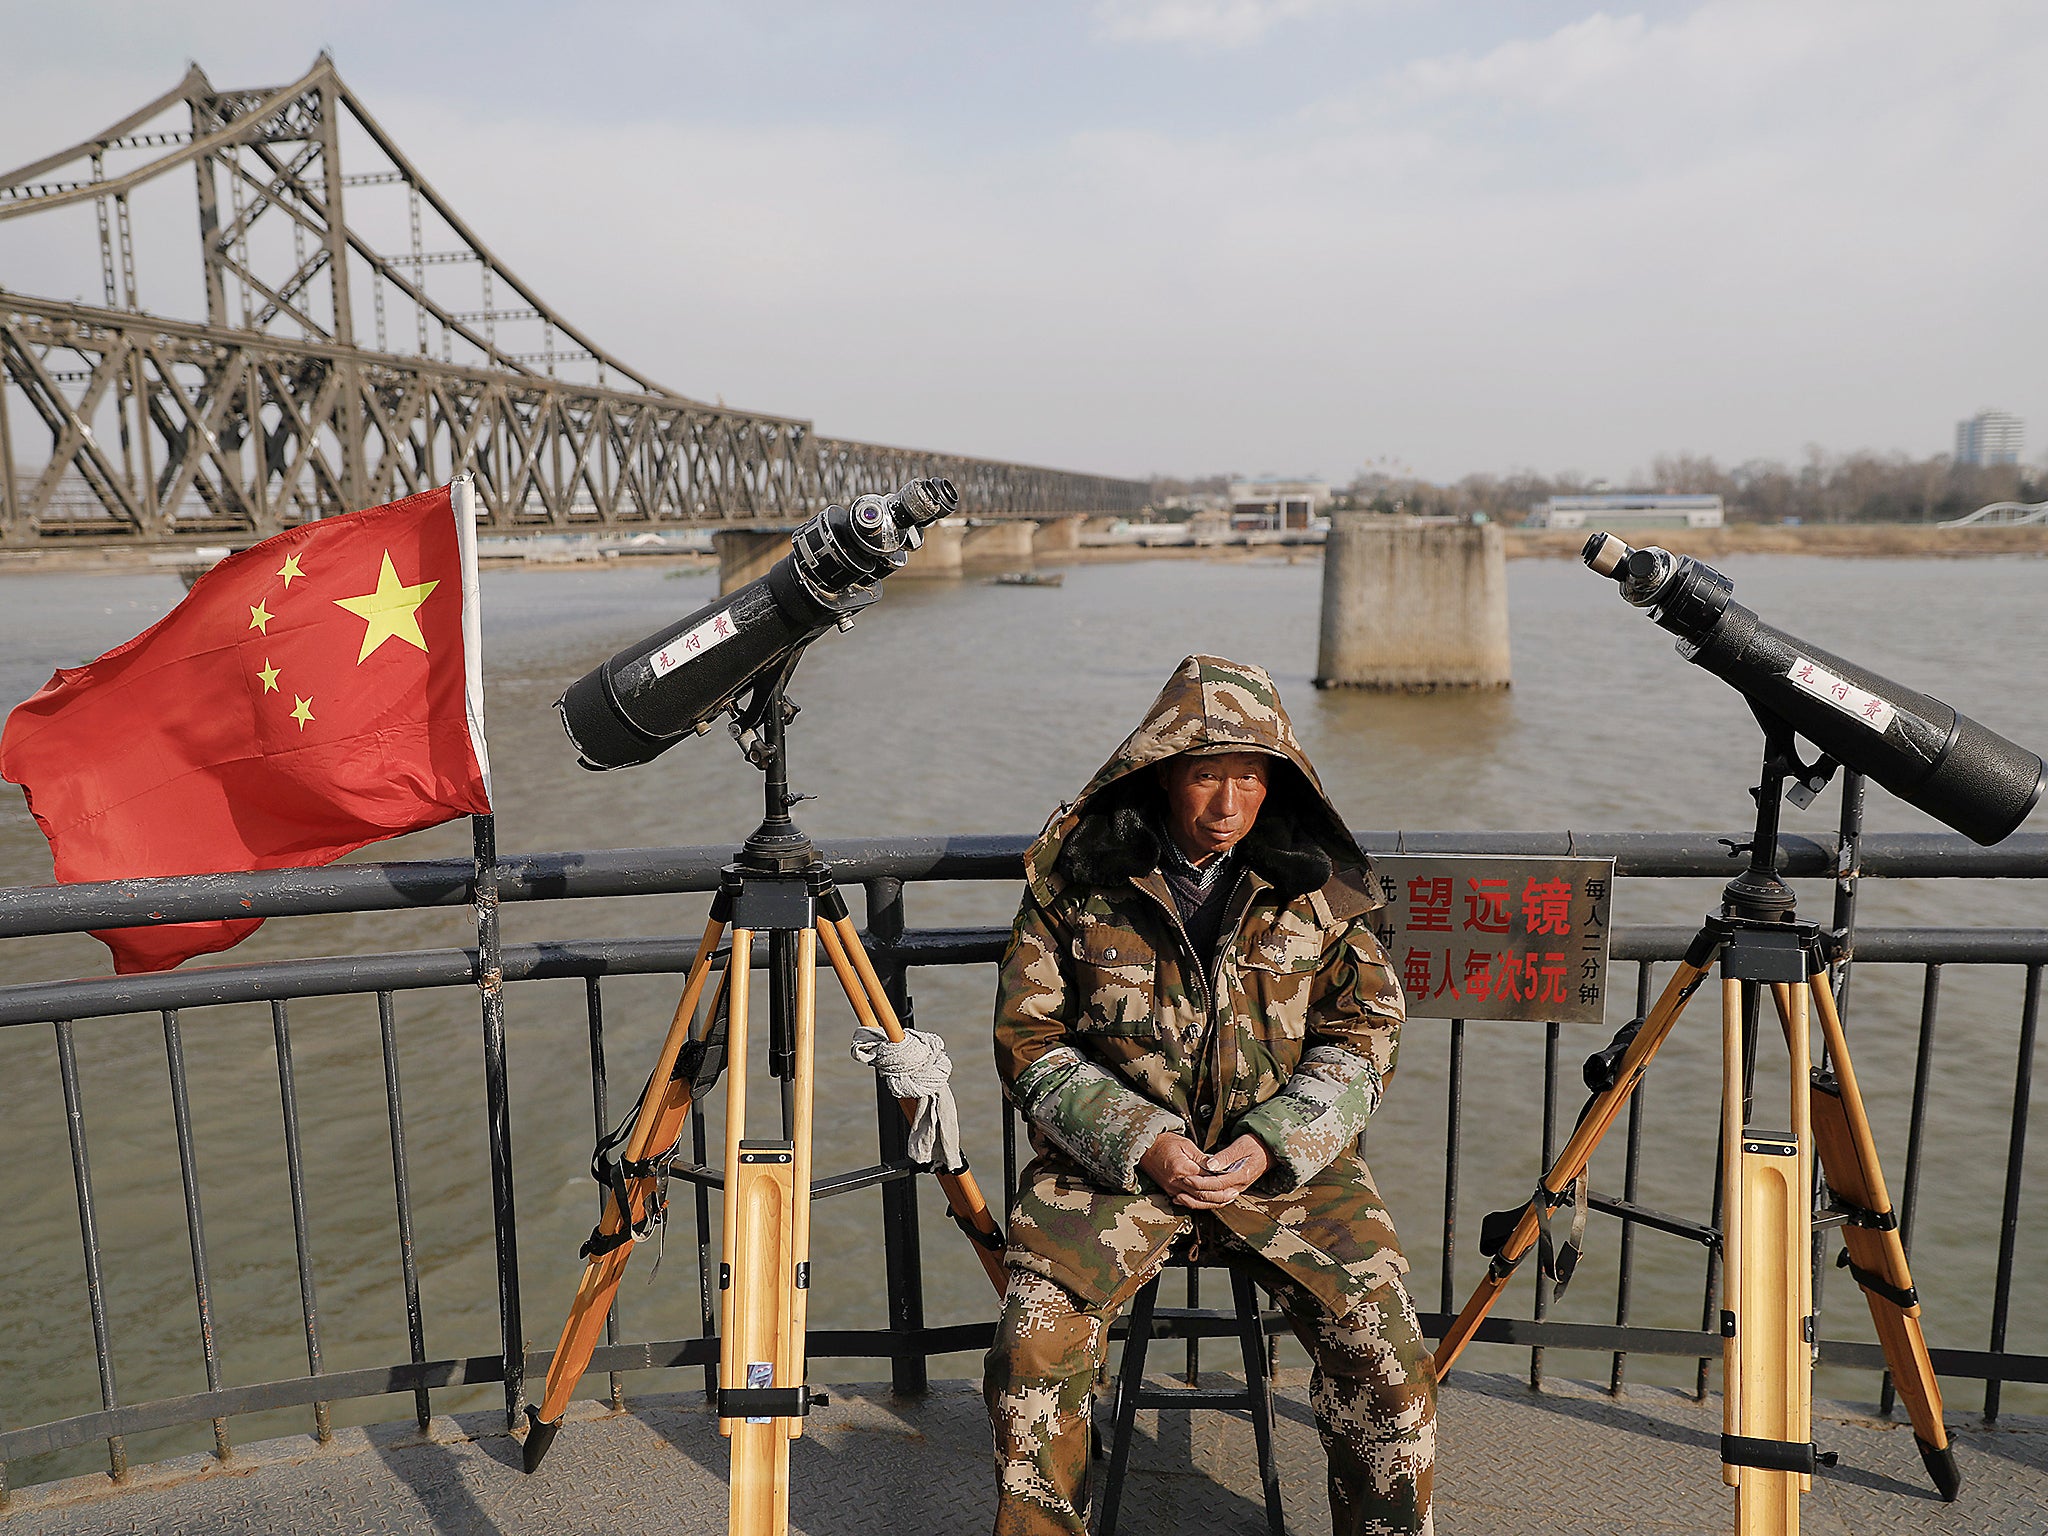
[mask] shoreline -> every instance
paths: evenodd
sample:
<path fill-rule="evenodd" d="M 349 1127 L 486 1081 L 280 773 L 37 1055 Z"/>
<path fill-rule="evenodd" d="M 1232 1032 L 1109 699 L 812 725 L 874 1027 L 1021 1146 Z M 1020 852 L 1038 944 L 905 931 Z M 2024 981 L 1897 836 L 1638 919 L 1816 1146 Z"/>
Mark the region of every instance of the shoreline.
<path fill-rule="evenodd" d="M 1998 525 L 1948 529 L 1929 524 L 1847 524 L 1801 526 L 1734 524 L 1718 528 L 1645 530 L 1639 536 L 1672 552 L 1702 558 L 1730 555 L 1769 554 L 1829 555 L 1868 558 L 1969 558 L 1999 555 L 2048 555 L 2048 525 Z M 1594 529 L 1590 525 L 1582 530 L 1507 529 L 1508 558 L 1577 558 Z"/>
<path fill-rule="evenodd" d="M 2048 525 L 2011 525 L 1950 529 L 1924 524 L 1850 524 L 1799 526 L 1736 524 L 1719 528 L 1643 530 L 1639 536 L 1675 553 L 1706 559 L 1735 555 L 1812 555 L 1854 558 L 1974 558 L 2000 556 L 2048 556 Z M 1320 545 L 1261 542 L 1160 545 L 1105 544 L 1048 552 L 1026 561 L 971 561 L 961 573 L 967 580 L 1017 568 L 1158 560 L 1284 561 L 1291 564 L 1320 560 Z M 0 574 L 65 573 L 178 573 L 183 564 L 169 550 L 116 546 L 0 550 Z M 515 556 L 483 555 L 480 568 L 618 569 L 645 566 L 715 569 L 714 555 L 676 552 L 608 554 L 602 558 L 566 557 L 553 551 Z M 1506 529 L 1508 559 L 1577 559 L 1592 530 Z"/>

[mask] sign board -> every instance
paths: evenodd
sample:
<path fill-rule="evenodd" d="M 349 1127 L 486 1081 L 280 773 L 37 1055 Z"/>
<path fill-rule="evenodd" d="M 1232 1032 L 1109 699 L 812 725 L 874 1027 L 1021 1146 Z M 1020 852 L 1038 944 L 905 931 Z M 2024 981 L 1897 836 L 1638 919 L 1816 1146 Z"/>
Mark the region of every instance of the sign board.
<path fill-rule="evenodd" d="M 1371 919 L 1404 989 L 1410 1017 L 1599 1023 L 1603 1022 L 1614 863 L 1611 859 L 1425 855 L 1374 855 L 1373 868 L 1386 905 Z"/>

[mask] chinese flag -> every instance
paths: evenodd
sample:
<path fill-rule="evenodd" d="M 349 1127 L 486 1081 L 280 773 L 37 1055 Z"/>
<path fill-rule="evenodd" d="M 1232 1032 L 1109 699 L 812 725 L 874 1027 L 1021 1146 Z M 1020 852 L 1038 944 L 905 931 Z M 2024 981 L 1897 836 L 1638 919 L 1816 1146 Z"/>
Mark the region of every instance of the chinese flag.
<path fill-rule="evenodd" d="M 471 488 L 465 481 L 392 504 L 305 524 L 227 558 L 201 577 L 183 602 L 149 630 L 84 666 L 64 670 L 10 714 L 0 735 L 0 776 L 20 784 L 51 847 L 59 882 L 96 881 L 324 864 L 368 843 L 490 809 L 482 720 Z M 121 973 L 161 970 L 240 942 L 260 918 L 100 931 Z"/>

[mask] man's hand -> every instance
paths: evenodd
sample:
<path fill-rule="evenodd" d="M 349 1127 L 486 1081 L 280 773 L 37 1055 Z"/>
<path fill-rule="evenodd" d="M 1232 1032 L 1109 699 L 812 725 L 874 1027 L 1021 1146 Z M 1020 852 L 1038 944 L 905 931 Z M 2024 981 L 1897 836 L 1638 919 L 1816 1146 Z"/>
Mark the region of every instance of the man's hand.
<path fill-rule="evenodd" d="M 1193 1209 L 1214 1209 L 1231 1203 L 1268 1170 L 1271 1156 L 1258 1138 L 1245 1134 L 1214 1154 L 1204 1154 L 1191 1139 L 1171 1131 L 1161 1134 L 1141 1158 L 1139 1168 L 1178 1204 Z"/>

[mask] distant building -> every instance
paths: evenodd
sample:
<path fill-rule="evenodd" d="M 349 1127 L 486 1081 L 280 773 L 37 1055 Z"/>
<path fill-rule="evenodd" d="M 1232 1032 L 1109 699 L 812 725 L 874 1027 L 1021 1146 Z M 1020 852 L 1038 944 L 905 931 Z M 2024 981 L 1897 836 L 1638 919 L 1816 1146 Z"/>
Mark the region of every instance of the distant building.
<path fill-rule="evenodd" d="M 1329 504 L 1333 495 L 1328 484 L 1318 480 L 1261 479 L 1231 482 L 1232 527 L 1239 529 L 1307 529 Z"/>
<path fill-rule="evenodd" d="M 1721 527 L 1724 522 L 1724 505 L 1719 495 L 1679 495 L 1636 493 L 1554 496 L 1530 510 L 1526 526 L 1534 528 L 1577 529 L 1592 527 L 1619 532 L 1628 530 Z"/>
<path fill-rule="evenodd" d="M 1995 410 L 1984 410 L 1969 419 L 1956 423 L 1954 461 L 1959 465 L 1978 466 L 2013 465 L 2019 462 L 2023 446 L 2023 421 L 2011 413 Z"/>

